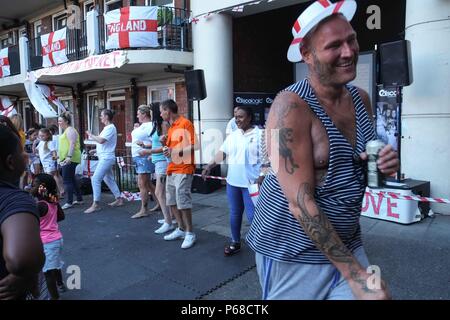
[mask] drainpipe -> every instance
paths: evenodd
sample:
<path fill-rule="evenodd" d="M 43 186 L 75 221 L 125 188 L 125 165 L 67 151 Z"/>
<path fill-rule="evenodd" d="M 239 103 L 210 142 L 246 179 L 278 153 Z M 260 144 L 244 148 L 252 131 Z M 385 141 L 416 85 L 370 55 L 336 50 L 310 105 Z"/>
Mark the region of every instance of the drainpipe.
<path fill-rule="evenodd" d="M 134 118 L 133 122 L 134 124 L 137 120 L 136 116 L 138 107 L 138 102 L 139 104 L 138 97 L 138 89 L 136 84 L 136 80 L 135 78 L 131 78 L 130 82 L 131 84 L 131 92 L 132 104 L 133 120 Z"/>

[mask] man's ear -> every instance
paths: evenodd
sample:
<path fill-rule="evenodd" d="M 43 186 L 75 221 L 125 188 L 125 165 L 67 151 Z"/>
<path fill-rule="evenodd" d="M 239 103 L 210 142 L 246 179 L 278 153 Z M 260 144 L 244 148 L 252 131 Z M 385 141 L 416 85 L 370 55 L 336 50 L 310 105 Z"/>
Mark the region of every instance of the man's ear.
<path fill-rule="evenodd" d="M 308 45 L 301 45 L 300 47 L 300 51 L 302 58 L 306 64 L 307 63 L 311 60 L 311 51 Z"/>
<path fill-rule="evenodd" d="M 15 162 L 13 155 L 11 155 L 11 154 L 7 156 L 4 162 L 4 168 L 10 171 L 14 171 L 15 167 L 16 168 L 15 164 L 16 160 Z"/>

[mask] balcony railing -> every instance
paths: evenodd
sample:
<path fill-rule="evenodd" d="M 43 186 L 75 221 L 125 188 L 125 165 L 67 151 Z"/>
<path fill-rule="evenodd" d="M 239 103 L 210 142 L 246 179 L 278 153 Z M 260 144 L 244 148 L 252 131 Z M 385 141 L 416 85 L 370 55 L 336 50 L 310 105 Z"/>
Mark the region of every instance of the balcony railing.
<path fill-rule="evenodd" d="M 20 61 L 19 46 L 20 45 L 12 45 L 8 47 L 8 57 L 10 68 L 10 76 L 16 75 L 21 73 Z"/>
<path fill-rule="evenodd" d="M 154 50 L 163 49 L 185 51 L 192 51 L 192 42 L 191 25 L 189 21 L 190 12 L 186 10 L 172 7 L 160 6 L 158 17 L 158 37 L 159 47 L 153 48 L 126 48 L 127 50 L 145 49 Z M 86 21 L 82 21 L 80 29 L 67 29 L 66 54 L 70 62 L 82 59 L 89 55 L 88 48 L 88 42 L 87 35 L 88 33 Z M 40 37 L 29 41 L 30 67 L 31 70 L 36 70 L 42 68 L 42 54 Z M 102 54 L 113 50 L 106 50 L 105 46 L 107 39 L 107 33 L 103 15 L 99 15 L 98 18 L 98 42 L 99 52 L 96 54 Z"/>

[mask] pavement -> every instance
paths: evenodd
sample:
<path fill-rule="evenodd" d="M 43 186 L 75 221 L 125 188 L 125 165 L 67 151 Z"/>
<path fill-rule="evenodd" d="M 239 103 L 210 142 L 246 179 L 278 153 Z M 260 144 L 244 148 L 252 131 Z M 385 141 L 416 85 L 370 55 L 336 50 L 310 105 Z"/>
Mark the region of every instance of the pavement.
<path fill-rule="evenodd" d="M 90 196 L 85 196 L 85 205 L 66 210 L 66 218 L 60 225 L 64 238 L 65 279 L 73 284 L 73 265 L 80 269 L 80 289 L 69 290 L 61 296 L 65 300 L 260 300 L 261 292 L 255 268 L 253 252 L 244 244 L 241 252 L 231 257 L 224 257 L 223 248 L 229 241 L 229 223 L 228 206 L 225 187 L 210 194 L 193 193 L 193 224 L 198 240 L 195 246 L 186 250 L 180 249 L 181 241 L 164 241 L 161 236 L 152 232 L 160 226 L 157 222 L 163 215 L 159 212 L 142 219 L 129 219 L 138 209 L 140 202 L 128 202 L 125 206 L 117 208 L 107 208 L 106 204 L 114 199 L 107 193 L 103 194 L 103 210 L 89 215 L 82 212 L 89 206 Z M 414 224 L 406 225 L 363 217 L 361 221 L 364 244 L 371 263 L 380 267 L 382 277 L 386 282 L 394 299 L 427 299 L 446 300 L 450 298 L 450 216 L 434 215 Z M 242 231 L 244 236 L 250 226 L 244 216 Z"/>

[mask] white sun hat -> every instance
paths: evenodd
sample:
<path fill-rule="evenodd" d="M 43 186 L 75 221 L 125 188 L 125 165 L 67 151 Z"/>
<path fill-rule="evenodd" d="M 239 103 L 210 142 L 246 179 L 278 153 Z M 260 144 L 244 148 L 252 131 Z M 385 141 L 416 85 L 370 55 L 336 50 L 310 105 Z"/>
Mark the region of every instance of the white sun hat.
<path fill-rule="evenodd" d="M 349 21 L 352 19 L 356 11 L 357 6 L 355 0 L 346 0 L 333 3 L 328 0 L 318 0 L 311 4 L 308 8 L 303 11 L 297 19 L 292 29 L 292 33 L 294 38 L 288 50 L 287 56 L 289 61 L 294 62 L 300 62 L 302 58 L 300 51 L 300 46 L 306 34 L 318 24 L 319 22 L 333 14 L 340 13 Z"/>

